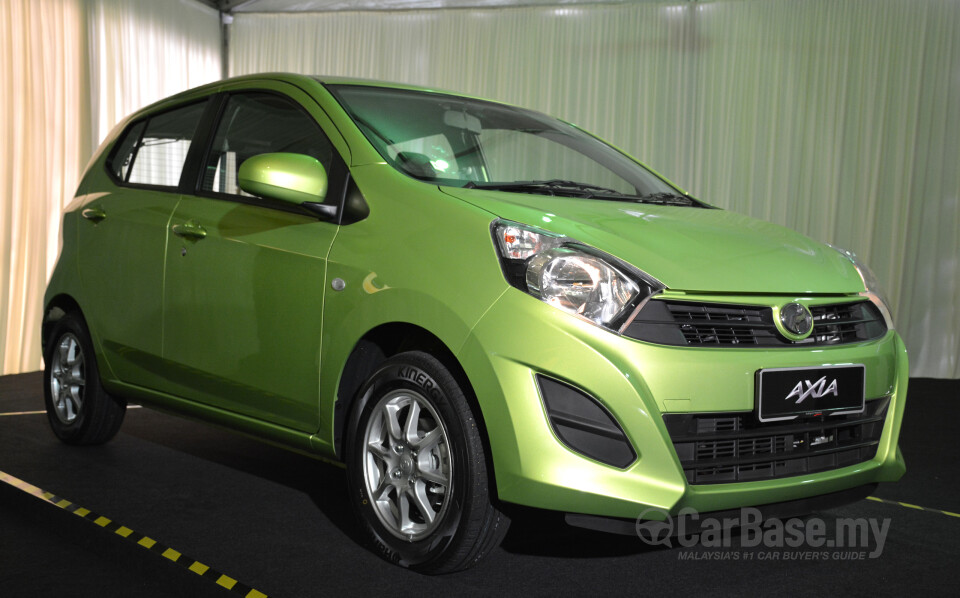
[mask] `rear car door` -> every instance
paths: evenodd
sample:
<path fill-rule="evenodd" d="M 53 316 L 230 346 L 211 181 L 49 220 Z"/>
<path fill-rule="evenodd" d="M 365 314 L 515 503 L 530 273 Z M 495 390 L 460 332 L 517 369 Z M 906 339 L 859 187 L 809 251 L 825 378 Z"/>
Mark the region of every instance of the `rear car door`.
<path fill-rule="evenodd" d="M 95 331 L 108 366 L 118 380 L 156 389 L 163 377 L 161 354 L 163 272 L 169 221 L 179 199 L 178 189 L 184 165 L 208 101 L 202 100 L 150 115 L 132 122 L 119 137 L 107 161 L 108 174 L 97 177 L 82 210 L 83 219 L 79 232 L 79 270 L 83 288 L 82 306 L 90 330 Z"/>
<path fill-rule="evenodd" d="M 244 194 L 237 184 L 237 171 L 244 160 L 261 153 L 288 152 L 310 155 L 320 161 L 329 175 L 327 202 L 339 202 L 347 177 L 346 164 L 307 107 L 320 110 L 309 96 L 293 87 L 275 83 L 272 90 L 245 90 L 226 93 L 210 147 L 201 164 L 197 192 L 183 196 L 173 216 L 167 240 L 164 296 L 164 361 L 173 374 L 168 389 L 172 394 L 302 431 L 315 432 L 319 425 L 319 361 L 326 259 L 339 225 L 321 220 L 294 207 Z"/>

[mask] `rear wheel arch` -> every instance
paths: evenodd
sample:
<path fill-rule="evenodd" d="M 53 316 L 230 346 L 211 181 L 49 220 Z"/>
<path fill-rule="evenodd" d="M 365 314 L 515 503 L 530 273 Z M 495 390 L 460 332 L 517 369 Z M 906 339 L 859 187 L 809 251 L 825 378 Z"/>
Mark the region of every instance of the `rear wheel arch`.
<path fill-rule="evenodd" d="M 79 445 L 98 445 L 107 442 L 115 436 L 123 422 L 127 404 L 125 399 L 109 395 L 102 385 L 97 360 L 88 328 L 80 309 L 64 309 L 70 307 L 68 303 L 62 303 L 48 311 L 53 318 L 49 324 L 49 333 L 44 350 L 45 366 L 43 372 L 44 401 L 51 429 L 60 440 L 68 444 Z"/>
<path fill-rule="evenodd" d="M 51 342 L 51 336 L 58 322 L 65 316 L 70 313 L 75 313 L 85 321 L 82 310 L 76 300 L 71 296 L 67 294 L 60 294 L 53 297 L 47 304 L 44 310 L 44 315 L 41 327 L 41 348 L 44 354 L 46 354 L 48 344 Z"/>

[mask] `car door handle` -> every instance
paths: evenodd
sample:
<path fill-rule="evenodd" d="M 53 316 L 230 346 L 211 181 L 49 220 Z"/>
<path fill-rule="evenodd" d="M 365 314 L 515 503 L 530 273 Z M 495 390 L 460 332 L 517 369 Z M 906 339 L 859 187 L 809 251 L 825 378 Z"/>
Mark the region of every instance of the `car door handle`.
<path fill-rule="evenodd" d="M 106 218 L 106 213 L 102 209 L 96 208 L 86 208 L 80 213 L 84 218 L 93 222 L 97 223 Z"/>
<path fill-rule="evenodd" d="M 176 224 L 172 226 L 172 230 L 175 235 L 185 238 L 198 240 L 205 238 L 207 231 L 200 225 L 193 221 L 189 221 L 183 224 Z"/>

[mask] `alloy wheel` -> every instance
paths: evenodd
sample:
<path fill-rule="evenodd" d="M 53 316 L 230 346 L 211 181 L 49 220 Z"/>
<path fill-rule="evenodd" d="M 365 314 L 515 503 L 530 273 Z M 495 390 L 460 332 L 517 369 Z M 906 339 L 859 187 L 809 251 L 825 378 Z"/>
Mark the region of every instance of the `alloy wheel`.
<path fill-rule="evenodd" d="M 85 358 L 79 341 L 71 332 L 60 337 L 58 344 L 53 353 L 50 378 L 50 389 L 56 416 L 63 424 L 72 424 L 78 416 L 83 405 L 85 384 Z"/>
<path fill-rule="evenodd" d="M 434 408 L 426 398 L 417 392 L 405 389 L 393 391 L 383 396 L 375 407 L 366 426 L 363 445 L 363 468 L 364 478 L 374 511 L 385 528 L 396 537 L 412 542 L 420 540 L 430 535 L 440 524 L 447 509 L 452 492 L 453 468 L 446 428 Z"/>

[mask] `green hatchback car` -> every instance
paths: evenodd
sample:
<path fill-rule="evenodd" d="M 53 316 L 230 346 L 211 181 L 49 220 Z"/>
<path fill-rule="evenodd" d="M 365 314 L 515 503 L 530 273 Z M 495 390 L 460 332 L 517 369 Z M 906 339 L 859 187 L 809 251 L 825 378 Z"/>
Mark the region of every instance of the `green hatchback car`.
<path fill-rule="evenodd" d="M 863 497 L 876 483 L 898 480 L 906 469 L 897 444 L 908 382 L 907 354 L 870 272 L 855 256 L 781 227 L 707 205 L 604 142 L 569 123 L 509 105 L 403 85 L 283 73 L 224 79 L 148 106 L 120 123 L 96 153 L 63 220 L 63 248 L 44 299 L 45 398 L 50 423 L 57 437 L 70 444 L 101 444 L 116 435 L 129 400 L 205 420 L 347 466 L 349 499 L 373 548 L 391 561 L 431 574 L 467 568 L 498 544 L 516 504 L 562 512 L 571 525 L 633 534 L 640 513 L 723 512 L 746 507 L 810 509 Z"/>

